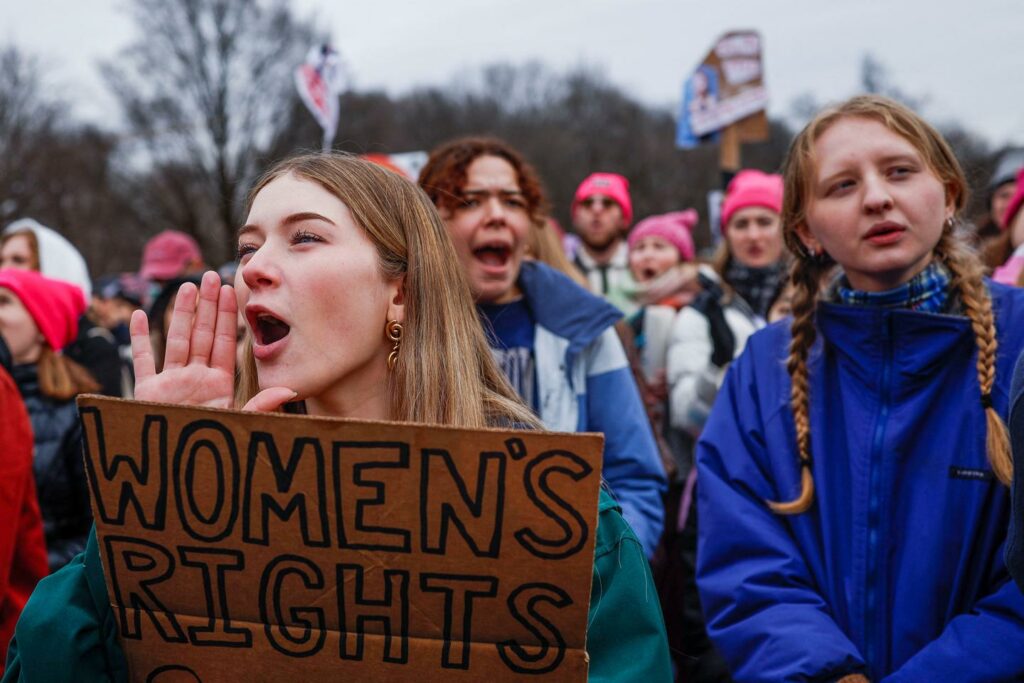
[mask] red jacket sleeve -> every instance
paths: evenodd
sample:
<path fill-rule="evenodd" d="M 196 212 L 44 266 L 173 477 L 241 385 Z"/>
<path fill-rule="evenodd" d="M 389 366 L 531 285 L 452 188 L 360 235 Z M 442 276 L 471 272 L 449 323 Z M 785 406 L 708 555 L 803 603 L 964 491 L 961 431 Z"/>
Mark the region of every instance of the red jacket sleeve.
<path fill-rule="evenodd" d="M 36 493 L 32 466 L 33 437 L 27 413 L 16 386 L 8 373 L 0 368 L 0 520 L 5 520 L 0 525 L 0 672 L 2 672 L 7 647 L 22 609 L 37 582 L 49 572 L 41 519 Z"/>

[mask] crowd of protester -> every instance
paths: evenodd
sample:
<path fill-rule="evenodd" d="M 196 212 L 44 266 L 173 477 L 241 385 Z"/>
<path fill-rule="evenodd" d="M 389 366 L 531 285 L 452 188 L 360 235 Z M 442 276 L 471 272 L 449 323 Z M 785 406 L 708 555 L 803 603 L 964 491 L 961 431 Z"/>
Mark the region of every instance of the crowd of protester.
<path fill-rule="evenodd" d="M 1005 561 L 1014 470 L 1007 424 L 1024 380 L 1010 384 L 1024 343 L 1024 282 L 1024 155 L 1007 154 L 987 188 L 992 220 L 976 228 L 962 218 L 968 187 L 959 163 L 940 134 L 910 110 L 885 98 L 865 95 L 822 111 L 796 136 L 780 174 L 742 169 L 725 186 L 717 248 L 700 255 L 692 233 L 700 218 L 694 207 L 638 218 L 626 177 L 604 168 L 581 180 L 571 205 L 572 231 L 567 235 L 553 219 L 542 181 L 523 154 L 501 140 L 474 136 L 436 147 L 415 183 L 366 160 L 339 154 L 304 155 L 277 163 L 254 186 L 239 239 L 239 260 L 211 273 L 194 238 L 172 230 L 147 242 L 137 271 L 90 278 L 85 261 L 66 236 L 27 217 L 8 224 L 0 241 L 0 458 L 0 649 L 11 643 L 4 680 L 122 680 L 126 674 L 104 593 L 83 466 L 75 397 L 83 392 L 166 402 L 477 427 L 492 426 L 603 433 L 605 441 L 588 648 L 591 681 L 994 681 L 1024 679 L 1024 600 L 1010 573 L 1024 586 L 1024 527 L 1014 518 Z M 182 373 L 199 365 L 201 397 L 181 390 Z M 219 332 L 212 342 L 193 333 L 202 324 Z"/>

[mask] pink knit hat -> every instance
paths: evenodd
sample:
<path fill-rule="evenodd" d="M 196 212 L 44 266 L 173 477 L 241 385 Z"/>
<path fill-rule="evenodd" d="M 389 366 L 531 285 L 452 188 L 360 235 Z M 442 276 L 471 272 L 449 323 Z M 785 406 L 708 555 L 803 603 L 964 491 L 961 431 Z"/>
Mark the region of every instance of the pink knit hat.
<path fill-rule="evenodd" d="M 1007 207 L 1003 224 L 1004 229 L 1008 229 L 1024 203 L 1024 168 L 1021 168 L 1016 177 L 1016 190 Z"/>
<path fill-rule="evenodd" d="M 149 239 L 144 248 L 140 276 L 147 280 L 166 280 L 181 276 L 191 264 L 203 262 L 199 246 L 192 237 L 180 231 L 166 230 Z"/>
<path fill-rule="evenodd" d="M 46 277 L 35 271 L 12 269 L 2 269 L 0 273 L 0 286 L 11 290 L 19 299 L 32 317 L 47 343 L 55 351 L 60 351 L 77 337 L 78 330 L 78 320 L 86 309 L 86 302 L 82 290 L 78 287 L 67 282 Z"/>
<path fill-rule="evenodd" d="M 698 221 L 698 213 L 692 208 L 686 210 L 648 217 L 637 224 L 631 232 L 628 239 L 629 248 L 633 249 L 635 244 L 644 237 L 653 236 L 661 237 L 673 245 L 678 251 L 683 262 L 693 261 L 695 257 L 695 248 L 692 231 Z"/>
<path fill-rule="evenodd" d="M 595 194 L 601 194 L 609 197 L 618 203 L 621 209 L 626 226 L 632 223 L 633 212 L 629 189 L 629 182 L 624 176 L 613 173 L 593 173 L 580 184 L 576 191 L 571 209 L 574 214 L 577 206 L 586 199 Z"/>
<path fill-rule="evenodd" d="M 722 208 L 721 223 L 723 235 L 734 212 L 752 206 L 764 207 L 777 213 L 781 213 L 783 192 L 783 180 L 780 175 L 768 174 L 755 170 L 743 170 L 738 173 L 728 185 L 725 199 Z"/>

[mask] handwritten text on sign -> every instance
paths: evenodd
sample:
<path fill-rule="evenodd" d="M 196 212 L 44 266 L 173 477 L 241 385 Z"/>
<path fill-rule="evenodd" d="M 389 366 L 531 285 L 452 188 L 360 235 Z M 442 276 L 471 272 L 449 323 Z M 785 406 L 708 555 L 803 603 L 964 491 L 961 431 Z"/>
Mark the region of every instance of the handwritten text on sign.
<path fill-rule="evenodd" d="M 600 436 L 460 429 L 197 409 L 88 397 L 79 401 L 100 551 L 123 645 L 135 680 L 303 679 L 350 676 L 349 680 L 536 680 L 583 681 L 586 677 L 585 631 L 590 592 L 602 443 Z"/>

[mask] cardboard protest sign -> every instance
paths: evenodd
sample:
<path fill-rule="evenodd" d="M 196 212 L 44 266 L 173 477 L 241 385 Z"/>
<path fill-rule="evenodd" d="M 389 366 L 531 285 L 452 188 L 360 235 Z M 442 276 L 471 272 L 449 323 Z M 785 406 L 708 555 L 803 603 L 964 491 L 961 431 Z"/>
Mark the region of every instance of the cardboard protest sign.
<path fill-rule="evenodd" d="M 737 31 L 724 34 L 684 84 L 682 103 L 677 125 L 676 147 L 691 148 L 705 142 L 716 142 L 718 133 L 731 126 L 736 126 L 737 142 L 750 142 L 768 139 L 768 123 L 765 110 L 769 98 L 763 80 L 762 45 L 760 35 L 753 31 Z"/>
<path fill-rule="evenodd" d="M 468 681 L 587 680 L 585 637 L 591 584 L 603 439 L 599 436 L 447 428 L 192 408 L 87 396 L 79 400 L 98 541 L 111 604 L 133 681 L 306 680 Z"/>

